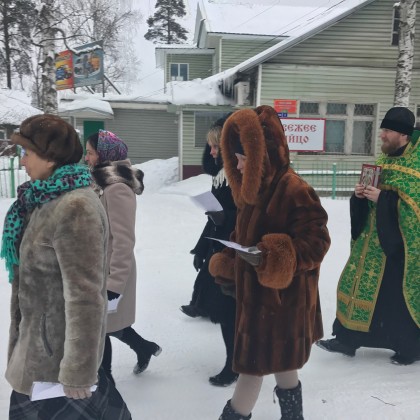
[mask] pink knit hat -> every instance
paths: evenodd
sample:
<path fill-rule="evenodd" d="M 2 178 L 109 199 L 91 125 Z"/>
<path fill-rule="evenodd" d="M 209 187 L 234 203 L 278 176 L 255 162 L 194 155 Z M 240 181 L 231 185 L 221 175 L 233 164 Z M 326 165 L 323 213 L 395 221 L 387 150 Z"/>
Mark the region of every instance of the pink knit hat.
<path fill-rule="evenodd" d="M 109 131 L 103 130 L 99 130 L 98 136 L 97 153 L 98 153 L 100 162 L 108 161 L 112 161 L 125 160 L 127 157 L 128 148 L 126 144 L 118 137 L 113 133 Z"/>

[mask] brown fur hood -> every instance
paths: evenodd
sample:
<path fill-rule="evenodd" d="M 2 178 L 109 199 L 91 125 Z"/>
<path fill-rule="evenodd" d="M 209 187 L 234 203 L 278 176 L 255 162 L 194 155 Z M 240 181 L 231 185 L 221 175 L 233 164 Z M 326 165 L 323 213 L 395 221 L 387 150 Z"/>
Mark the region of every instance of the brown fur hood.
<path fill-rule="evenodd" d="M 285 173 L 289 166 L 289 151 L 283 127 L 277 114 L 272 107 L 264 105 L 253 110 L 245 109 L 237 111 L 228 118 L 223 128 L 221 143 L 221 148 L 224 165 L 230 184 L 235 202 L 239 208 L 245 204 L 255 204 L 263 183 L 269 185 L 275 174 L 279 171 Z M 235 155 L 235 145 L 240 142 L 248 161 L 243 176 L 237 168 L 237 159 Z"/>

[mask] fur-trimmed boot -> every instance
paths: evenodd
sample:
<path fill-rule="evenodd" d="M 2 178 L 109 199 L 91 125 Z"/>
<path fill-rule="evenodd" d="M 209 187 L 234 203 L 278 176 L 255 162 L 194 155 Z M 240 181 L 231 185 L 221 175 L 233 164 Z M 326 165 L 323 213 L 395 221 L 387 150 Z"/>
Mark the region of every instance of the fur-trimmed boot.
<path fill-rule="evenodd" d="M 247 420 L 251 419 L 252 415 L 253 414 L 249 414 L 248 416 L 245 416 L 236 412 L 231 405 L 231 400 L 228 400 L 219 419 L 220 420 Z"/>
<path fill-rule="evenodd" d="M 276 394 L 278 398 L 281 411 L 281 420 L 303 420 L 302 393 L 302 389 L 300 381 L 297 387 L 290 389 L 282 389 L 277 386 L 274 389 Z"/>

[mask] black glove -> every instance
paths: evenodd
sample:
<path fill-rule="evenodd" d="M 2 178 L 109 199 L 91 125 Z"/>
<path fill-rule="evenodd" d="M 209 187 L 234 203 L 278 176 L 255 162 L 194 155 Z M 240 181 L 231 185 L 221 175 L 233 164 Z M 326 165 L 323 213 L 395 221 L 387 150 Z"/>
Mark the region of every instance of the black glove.
<path fill-rule="evenodd" d="M 250 264 L 255 267 L 259 265 L 260 265 L 262 257 L 262 252 L 260 251 L 255 247 L 255 251 L 259 251 L 254 253 L 249 253 L 238 250 L 236 250 L 236 252 L 240 258 L 241 258 Z"/>
<path fill-rule="evenodd" d="M 225 219 L 224 211 L 223 210 L 221 211 L 209 211 L 205 213 L 212 221 L 216 226 L 220 226 L 224 223 Z"/>
<path fill-rule="evenodd" d="M 204 263 L 204 258 L 197 254 L 194 255 L 193 264 L 193 265 L 197 272 L 198 271 L 203 267 Z"/>
<path fill-rule="evenodd" d="M 109 290 L 107 290 L 107 297 L 109 301 L 116 299 L 120 296 L 120 294 L 113 292 Z"/>

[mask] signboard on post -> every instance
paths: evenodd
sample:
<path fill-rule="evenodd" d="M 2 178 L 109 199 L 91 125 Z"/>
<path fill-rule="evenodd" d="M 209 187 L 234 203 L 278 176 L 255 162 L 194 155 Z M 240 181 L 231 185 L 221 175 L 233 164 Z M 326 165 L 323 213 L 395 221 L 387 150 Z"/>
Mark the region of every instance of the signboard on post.
<path fill-rule="evenodd" d="M 60 90 L 73 88 L 74 81 L 73 78 L 73 53 L 69 50 L 61 52 L 57 55 L 55 60 L 56 78 L 56 89 Z"/>
<path fill-rule="evenodd" d="M 292 152 L 321 152 L 325 150 L 325 119 L 309 119 L 305 118 L 301 119 L 295 118 L 288 118 L 282 120 L 289 149 Z"/>
<path fill-rule="evenodd" d="M 73 55 L 74 77 L 74 87 L 90 86 L 103 83 L 104 72 L 103 59 L 103 52 L 101 43 L 97 42 L 93 42 L 74 49 L 76 53 Z"/>
<path fill-rule="evenodd" d="M 93 42 L 76 48 L 72 50 L 67 50 L 59 53 L 56 57 L 55 63 L 56 71 L 56 86 L 57 90 L 68 89 L 84 86 L 90 86 L 103 83 L 104 73 L 104 57 L 101 42 Z"/>

